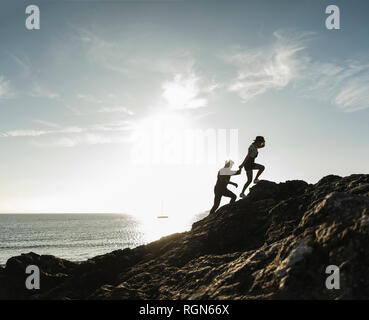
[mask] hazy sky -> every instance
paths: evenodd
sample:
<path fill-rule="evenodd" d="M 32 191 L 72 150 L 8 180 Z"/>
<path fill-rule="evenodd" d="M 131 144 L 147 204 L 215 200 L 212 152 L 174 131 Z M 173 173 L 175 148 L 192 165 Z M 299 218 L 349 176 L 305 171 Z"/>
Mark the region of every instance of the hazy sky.
<path fill-rule="evenodd" d="M 219 142 L 221 132 L 236 133 L 238 138 L 225 138 L 228 150 L 237 144 L 239 155 L 236 164 L 242 161 L 253 138 L 258 134 L 266 137 L 266 148 L 261 150 L 257 161 L 267 166 L 263 178 L 275 181 L 302 179 L 312 183 L 328 174 L 348 175 L 354 173 L 368 173 L 369 60 L 368 23 L 369 4 L 367 0 L 343 1 L 275 1 L 214 1 L 13 1 L 2 0 L 0 14 L 0 212 L 122 212 L 140 215 L 160 215 L 163 200 L 165 215 L 191 215 L 207 210 L 212 206 L 214 185 L 217 171 L 224 162 L 225 156 L 214 157 L 206 150 L 197 162 L 187 154 L 186 134 L 205 133 Z M 39 5 L 41 13 L 41 29 L 32 31 L 25 29 L 25 7 L 30 3 Z M 341 13 L 341 30 L 327 30 L 325 26 L 325 8 L 332 3 L 340 7 Z M 245 180 L 245 172 L 234 180 L 239 184 L 238 195 Z M 158 129 L 165 131 L 165 137 L 155 135 Z M 176 154 L 171 159 L 170 149 Z"/>

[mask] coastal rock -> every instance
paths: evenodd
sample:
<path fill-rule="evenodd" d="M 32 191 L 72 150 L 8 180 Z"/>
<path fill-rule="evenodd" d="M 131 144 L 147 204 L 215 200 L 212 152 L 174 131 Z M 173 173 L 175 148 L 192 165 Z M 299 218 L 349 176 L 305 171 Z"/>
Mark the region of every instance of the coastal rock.
<path fill-rule="evenodd" d="M 43 255 L 43 256 L 30 252 L 30 253 L 15 257 L 10 258 L 7 262 L 5 267 L 0 273 L 0 299 L 28 299 L 38 294 L 40 290 L 27 290 L 25 285 L 26 279 L 29 275 L 24 272 L 28 266 L 34 265 L 38 267 L 40 271 L 40 281 L 42 284 L 42 289 L 40 292 L 46 292 L 61 284 L 70 277 L 78 264 L 49 255 Z"/>
<path fill-rule="evenodd" d="M 251 188 L 247 197 L 233 204 L 223 206 L 216 212 L 193 224 L 191 231 L 171 235 L 149 244 L 132 249 L 119 250 L 79 263 L 74 263 L 51 256 L 41 256 L 31 253 L 9 259 L 5 268 L 0 269 L 0 299 L 191 299 L 369 299 L 369 276 L 366 269 L 369 264 L 369 175 L 356 174 L 345 177 L 328 175 L 314 185 L 298 180 L 279 183 L 261 181 Z M 24 290 L 25 267 L 33 263 L 41 268 L 41 289 L 36 291 Z M 340 268 L 340 290 L 329 290 L 325 287 L 326 267 L 333 264 Z"/>

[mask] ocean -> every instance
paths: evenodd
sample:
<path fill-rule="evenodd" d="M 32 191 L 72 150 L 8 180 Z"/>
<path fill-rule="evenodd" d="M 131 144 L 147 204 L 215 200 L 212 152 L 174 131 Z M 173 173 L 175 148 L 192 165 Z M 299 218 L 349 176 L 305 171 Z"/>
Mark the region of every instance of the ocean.
<path fill-rule="evenodd" d="M 163 236 L 178 232 L 190 230 L 192 223 L 200 218 L 197 216 L 187 219 L 170 218 L 166 219 L 160 219 L 153 217 L 141 219 L 125 214 L 0 214 L 0 265 L 4 265 L 9 258 L 24 253 L 34 252 L 38 254 L 47 254 L 74 261 L 83 261 L 95 256 L 107 253 L 118 249 L 131 248 L 159 239 Z"/>

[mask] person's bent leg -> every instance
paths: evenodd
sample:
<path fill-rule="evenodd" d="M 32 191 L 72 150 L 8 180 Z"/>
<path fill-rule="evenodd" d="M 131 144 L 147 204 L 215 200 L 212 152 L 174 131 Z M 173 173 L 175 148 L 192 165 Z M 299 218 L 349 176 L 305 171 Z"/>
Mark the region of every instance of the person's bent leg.
<path fill-rule="evenodd" d="M 253 174 L 252 170 L 248 170 L 247 172 L 246 170 L 247 177 L 248 179 L 243 188 L 241 194 L 245 194 L 244 193 L 249 185 L 251 184 L 253 176 Z"/>
<path fill-rule="evenodd" d="M 231 198 L 230 203 L 234 203 L 236 201 L 237 197 L 233 192 L 228 189 L 227 188 L 223 194 L 223 196 Z"/>
<path fill-rule="evenodd" d="M 254 169 L 257 169 L 258 171 L 254 181 L 257 181 L 258 179 L 265 169 L 265 167 L 263 165 L 259 164 L 255 164 L 254 167 Z"/>

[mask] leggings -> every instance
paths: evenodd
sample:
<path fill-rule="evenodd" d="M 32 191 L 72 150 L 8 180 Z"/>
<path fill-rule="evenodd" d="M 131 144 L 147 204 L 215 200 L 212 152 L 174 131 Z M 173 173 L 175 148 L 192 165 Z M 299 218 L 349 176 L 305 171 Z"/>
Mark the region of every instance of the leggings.
<path fill-rule="evenodd" d="M 226 188 L 216 188 L 215 186 L 214 191 L 215 194 L 214 199 L 214 204 L 211 210 L 210 209 L 210 214 L 215 212 L 219 206 L 221 201 L 222 196 L 228 197 L 231 198 L 230 204 L 236 201 L 237 197 L 234 193 Z"/>

